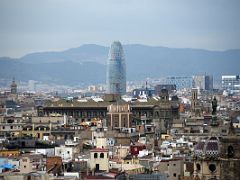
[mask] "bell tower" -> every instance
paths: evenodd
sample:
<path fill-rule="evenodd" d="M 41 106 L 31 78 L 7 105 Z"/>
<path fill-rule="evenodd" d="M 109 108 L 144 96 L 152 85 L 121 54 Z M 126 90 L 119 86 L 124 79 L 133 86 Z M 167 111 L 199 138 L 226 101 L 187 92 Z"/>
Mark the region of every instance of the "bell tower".
<path fill-rule="evenodd" d="M 11 86 L 11 94 L 17 94 L 17 84 L 15 82 L 15 78 L 13 78 Z"/>
<path fill-rule="evenodd" d="M 192 92 L 191 107 L 191 111 L 194 112 L 195 112 L 197 104 L 198 98 L 198 89 L 194 88 L 193 87 Z"/>

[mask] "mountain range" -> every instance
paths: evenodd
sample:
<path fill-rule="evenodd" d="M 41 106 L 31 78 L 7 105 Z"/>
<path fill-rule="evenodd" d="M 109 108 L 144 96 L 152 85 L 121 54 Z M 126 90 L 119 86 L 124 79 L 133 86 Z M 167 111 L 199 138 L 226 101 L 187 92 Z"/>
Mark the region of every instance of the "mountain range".
<path fill-rule="evenodd" d="M 67 85 L 92 84 L 105 82 L 106 72 L 106 63 L 108 56 L 108 47 L 101 46 L 93 44 L 87 44 L 79 47 L 57 52 L 44 52 L 32 53 L 16 59 L 5 57 L 0 58 L 0 77 L 4 79 L 11 79 L 14 77 L 19 80 L 27 81 L 28 80 L 34 80 L 46 83 L 53 83 Z M 153 78 L 159 78 L 165 76 L 190 76 L 196 74 L 208 74 L 213 75 L 215 79 L 220 79 L 220 76 L 226 74 L 240 74 L 240 49 L 221 51 L 212 51 L 199 49 L 158 47 L 135 44 L 123 46 L 126 61 L 127 73 L 127 80 L 140 80 L 148 77 Z"/>

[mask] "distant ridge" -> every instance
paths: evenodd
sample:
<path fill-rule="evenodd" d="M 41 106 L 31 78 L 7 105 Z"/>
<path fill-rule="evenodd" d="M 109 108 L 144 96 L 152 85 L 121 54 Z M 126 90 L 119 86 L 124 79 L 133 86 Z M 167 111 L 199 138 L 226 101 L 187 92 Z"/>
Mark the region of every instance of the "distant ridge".
<path fill-rule="evenodd" d="M 20 80 L 30 80 L 30 79 L 43 82 L 70 85 L 101 83 L 105 83 L 106 73 L 106 69 L 105 64 L 108 57 L 108 47 L 92 44 L 87 44 L 79 47 L 57 52 L 41 52 L 28 54 L 20 58 L 16 59 L 5 57 L 0 58 L 0 77 L 8 79 L 15 77 Z M 189 76 L 195 74 L 211 74 L 218 78 L 223 74 L 240 74 L 240 49 L 235 49 L 223 51 L 212 51 L 199 49 L 185 48 L 173 48 L 149 46 L 138 44 L 123 45 L 125 54 L 127 69 L 127 80 L 137 80 L 144 79 L 148 77 L 153 77 L 158 78 L 164 76 L 169 76 L 173 75 L 180 76 Z"/>

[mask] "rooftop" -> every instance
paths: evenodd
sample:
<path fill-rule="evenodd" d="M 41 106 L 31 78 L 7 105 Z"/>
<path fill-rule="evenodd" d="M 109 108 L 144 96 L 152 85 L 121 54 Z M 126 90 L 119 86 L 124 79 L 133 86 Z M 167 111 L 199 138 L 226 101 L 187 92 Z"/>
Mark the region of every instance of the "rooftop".
<path fill-rule="evenodd" d="M 90 152 L 108 152 L 108 149 L 100 148 L 97 148 L 90 150 Z"/>
<path fill-rule="evenodd" d="M 94 107 L 98 108 L 110 106 L 108 105 L 113 104 L 128 104 L 128 103 L 132 106 L 136 107 L 141 106 L 152 107 L 156 105 L 163 104 L 170 104 L 167 102 L 162 102 L 159 98 L 155 97 L 151 97 L 153 98 L 143 99 L 139 99 L 132 101 L 127 100 L 124 98 L 120 100 L 116 101 L 107 101 L 101 98 L 88 98 L 84 99 L 72 100 L 71 101 L 62 99 L 54 102 L 52 101 L 48 101 L 45 103 L 45 107 L 51 108 L 52 107 L 56 108 L 57 107 L 61 108 L 62 107 L 84 107 L 88 108 L 89 107 L 93 108 Z M 173 102 L 175 101 L 171 101 L 169 102 Z"/>

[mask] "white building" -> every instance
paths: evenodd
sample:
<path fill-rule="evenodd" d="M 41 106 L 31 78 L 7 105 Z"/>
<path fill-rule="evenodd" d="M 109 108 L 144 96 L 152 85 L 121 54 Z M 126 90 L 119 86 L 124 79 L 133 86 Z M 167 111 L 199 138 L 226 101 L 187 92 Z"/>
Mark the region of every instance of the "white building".
<path fill-rule="evenodd" d="M 225 75 L 223 76 L 222 77 L 222 89 L 225 90 L 235 92 L 239 92 L 240 90 L 240 80 L 239 75 Z"/>
<path fill-rule="evenodd" d="M 65 145 L 59 147 L 55 147 L 55 156 L 60 156 L 62 158 L 63 162 L 68 162 L 74 159 L 74 157 L 78 155 L 80 152 L 79 146 L 78 145 L 80 144 L 71 141 L 67 141 L 66 140 Z"/>

